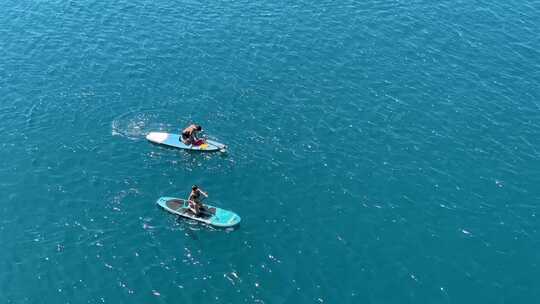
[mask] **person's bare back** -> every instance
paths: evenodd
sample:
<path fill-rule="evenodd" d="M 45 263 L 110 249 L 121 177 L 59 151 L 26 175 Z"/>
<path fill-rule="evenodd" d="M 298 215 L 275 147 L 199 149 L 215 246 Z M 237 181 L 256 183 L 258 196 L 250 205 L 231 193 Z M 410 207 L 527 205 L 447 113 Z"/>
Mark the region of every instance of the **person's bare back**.
<path fill-rule="evenodd" d="M 200 125 L 192 124 L 185 128 L 182 132 L 181 137 L 181 141 L 186 144 L 193 144 L 198 141 L 197 134 L 198 133 L 202 131 L 202 127 Z"/>

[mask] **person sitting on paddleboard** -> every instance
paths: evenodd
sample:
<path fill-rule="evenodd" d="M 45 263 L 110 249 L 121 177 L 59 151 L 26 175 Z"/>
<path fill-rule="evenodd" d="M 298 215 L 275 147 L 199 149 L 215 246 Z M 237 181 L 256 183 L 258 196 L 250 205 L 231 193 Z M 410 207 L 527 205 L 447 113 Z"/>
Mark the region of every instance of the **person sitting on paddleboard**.
<path fill-rule="evenodd" d="M 202 132 L 202 128 L 200 125 L 192 124 L 186 128 L 182 131 L 181 139 L 184 144 L 189 145 L 193 145 L 202 144 L 202 140 L 198 139 L 197 134 L 197 133 Z"/>
<path fill-rule="evenodd" d="M 205 197 L 205 198 L 208 197 L 208 194 L 201 190 L 197 185 L 192 185 L 192 190 L 190 194 L 188 199 L 189 205 L 190 210 L 196 215 L 200 215 L 200 210 L 205 207 L 202 203 L 202 199 L 201 195 Z"/>

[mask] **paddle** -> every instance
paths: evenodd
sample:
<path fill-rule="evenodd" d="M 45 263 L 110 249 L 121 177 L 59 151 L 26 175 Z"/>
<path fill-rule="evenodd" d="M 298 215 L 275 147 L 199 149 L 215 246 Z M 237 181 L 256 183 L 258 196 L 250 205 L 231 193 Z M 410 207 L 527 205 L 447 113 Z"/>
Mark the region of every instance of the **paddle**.
<path fill-rule="evenodd" d="M 222 152 L 226 152 L 226 150 L 227 146 L 223 144 L 218 143 L 212 140 L 209 140 L 207 135 L 203 135 L 199 140 L 201 139 L 205 141 L 203 142 L 211 146 L 213 146 L 219 149 L 221 153 Z"/>
<path fill-rule="evenodd" d="M 220 152 L 226 152 L 226 150 L 227 146 L 223 144 L 218 143 L 211 140 L 209 140 L 206 138 L 205 137 L 205 142 L 210 145 L 214 146 L 218 148 Z"/>

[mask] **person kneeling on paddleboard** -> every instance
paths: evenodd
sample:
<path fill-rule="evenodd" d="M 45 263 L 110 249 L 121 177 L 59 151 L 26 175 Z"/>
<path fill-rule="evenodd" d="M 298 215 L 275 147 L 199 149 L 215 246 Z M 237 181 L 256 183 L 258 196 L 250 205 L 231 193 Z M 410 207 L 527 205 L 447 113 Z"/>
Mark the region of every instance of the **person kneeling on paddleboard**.
<path fill-rule="evenodd" d="M 190 194 L 188 199 L 189 205 L 190 210 L 197 216 L 201 213 L 199 212 L 205 207 L 202 203 L 202 199 L 201 195 L 205 197 L 204 198 L 208 197 L 208 194 L 201 190 L 197 185 L 192 185 L 192 190 Z"/>
<path fill-rule="evenodd" d="M 203 141 L 205 140 L 200 139 L 197 137 L 197 133 L 202 132 L 202 128 L 200 125 L 192 124 L 186 128 L 182 131 L 181 140 L 184 144 L 189 145 L 199 145 L 205 142 Z"/>

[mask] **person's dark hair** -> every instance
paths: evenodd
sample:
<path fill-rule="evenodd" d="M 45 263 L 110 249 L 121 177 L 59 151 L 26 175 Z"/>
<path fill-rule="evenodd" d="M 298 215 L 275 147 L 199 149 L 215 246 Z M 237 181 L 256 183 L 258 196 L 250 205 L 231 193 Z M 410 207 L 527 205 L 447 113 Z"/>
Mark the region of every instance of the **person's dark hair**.
<path fill-rule="evenodd" d="M 192 190 L 197 190 L 198 188 L 198 186 L 197 185 L 193 185 L 192 188 Z"/>
<path fill-rule="evenodd" d="M 201 131 L 202 129 L 202 127 L 200 125 L 196 125 L 196 129 L 197 131 Z"/>

